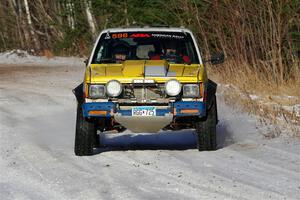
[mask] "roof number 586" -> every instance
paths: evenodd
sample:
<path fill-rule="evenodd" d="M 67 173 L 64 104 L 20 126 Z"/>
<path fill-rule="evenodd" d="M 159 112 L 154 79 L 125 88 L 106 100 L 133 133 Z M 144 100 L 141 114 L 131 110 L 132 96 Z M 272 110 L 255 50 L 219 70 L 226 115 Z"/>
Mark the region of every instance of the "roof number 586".
<path fill-rule="evenodd" d="M 117 34 L 112 34 L 112 38 L 116 39 L 117 38 L 128 38 L 128 33 L 119 33 Z"/>

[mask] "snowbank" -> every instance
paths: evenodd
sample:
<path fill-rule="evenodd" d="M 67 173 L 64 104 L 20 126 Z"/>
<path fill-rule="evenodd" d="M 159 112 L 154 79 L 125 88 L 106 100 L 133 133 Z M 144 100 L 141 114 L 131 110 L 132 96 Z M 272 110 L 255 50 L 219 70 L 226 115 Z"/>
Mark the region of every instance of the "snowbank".
<path fill-rule="evenodd" d="M 84 66 L 84 62 L 83 64 L 84 59 L 83 58 L 73 57 L 58 57 L 48 58 L 44 56 L 34 56 L 29 54 L 25 51 L 21 50 L 14 50 L 6 52 L 0 53 L 0 65 L 7 65 L 38 66 L 43 66 L 47 67 L 54 66 L 75 66 L 73 65 L 80 66 Z"/>
<path fill-rule="evenodd" d="M 280 95 L 262 94 L 250 93 L 235 86 L 230 84 L 223 85 L 218 83 L 218 90 L 219 94 L 223 96 L 229 104 L 237 108 L 241 108 L 247 112 L 252 113 L 256 115 L 261 117 L 262 122 L 272 125 L 276 124 L 276 129 L 280 130 L 280 135 L 285 135 L 289 135 L 299 137 L 300 126 L 300 97 L 295 95 L 295 96 L 286 95 L 284 94 Z M 279 135 L 278 133 L 276 137 Z"/>

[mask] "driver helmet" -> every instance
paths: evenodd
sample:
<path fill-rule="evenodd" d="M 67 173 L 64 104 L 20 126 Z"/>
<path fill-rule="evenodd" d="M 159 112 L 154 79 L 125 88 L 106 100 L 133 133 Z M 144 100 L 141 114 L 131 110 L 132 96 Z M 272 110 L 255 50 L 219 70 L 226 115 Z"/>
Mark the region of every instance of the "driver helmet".
<path fill-rule="evenodd" d="M 165 55 L 174 55 L 176 54 L 177 46 L 176 41 L 168 40 L 167 40 L 165 44 Z"/>
<path fill-rule="evenodd" d="M 114 59 L 115 59 L 117 63 L 125 61 L 129 56 L 130 50 L 130 45 L 126 42 L 122 41 L 118 41 L 118 42 L 114 44 L 112 48 L 113 48 L 112 54 Z"/>
<path fill-rule="evenodd" d="M 164 48 L 165 46 L 164 51 L 164 57 L 163 55 L 164 59 L 165 59 L 170 63 L 181 63 L 181 59 L 179 55 L 178 56 L 177 47 L 177 42 L 173 40 L 167 40 L 165 43 Z"/>

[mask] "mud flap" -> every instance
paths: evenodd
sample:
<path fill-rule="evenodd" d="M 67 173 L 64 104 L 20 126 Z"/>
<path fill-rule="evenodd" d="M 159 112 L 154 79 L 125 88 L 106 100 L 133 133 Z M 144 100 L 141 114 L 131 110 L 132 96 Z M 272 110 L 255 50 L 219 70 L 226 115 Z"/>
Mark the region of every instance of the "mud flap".
<path fill-rule="evenodd" d="M 218 120 L 217 103 L 216 99 L 215 99 L 216 97 L 217 85 L 218 84 L 209 79 L 208 81 L 207 94 L 207 102 L 209 102 L 208 111 L 211 107 L 213 102 L 214 103 L 216 104 L 216 122 L 218 125 L 219 120 Z"/>
<path fill-rule="evenodd" d="M 207 102 L 211 103 L 211 102 L 213 99 L 216 93 L 217 88 L 217 84 L 211 80 L 209 78 L 207 88 Z"/>
<path fill-rule="evenodd" d="M 83 83 L 79 84 L 76 88 L 75 87 L 72 91 L 76 98 L 78 103 L 81 104 L 82 104 L 84 100 L 83 97 Z"/>

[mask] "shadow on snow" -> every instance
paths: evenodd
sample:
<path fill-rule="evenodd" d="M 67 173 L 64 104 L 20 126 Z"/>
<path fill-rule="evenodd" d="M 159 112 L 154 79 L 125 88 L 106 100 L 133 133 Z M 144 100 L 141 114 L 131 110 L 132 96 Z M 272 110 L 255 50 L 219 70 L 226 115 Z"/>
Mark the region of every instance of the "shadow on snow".
<path fill-rule="evenodd" d="M 97 154 L 110 151 L 143 150 L 179 150 L 196 149 L 196 141 L 197 139 L 195 131 L 196 130 L 191 129 L 187 130 L 175 131 L 162 131 L 158 133 L 132 133 L 128 131 L 123 132 L 125 133 L 109 134 L 100 133 L 101 148 L 95 149 L 94 153 Z M 227 125 L 220 122 L 217 126 L 217 148 L 221 149 L 234 143 L 232 136 L 232 134 L 229 130 Z"/>

